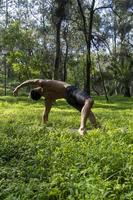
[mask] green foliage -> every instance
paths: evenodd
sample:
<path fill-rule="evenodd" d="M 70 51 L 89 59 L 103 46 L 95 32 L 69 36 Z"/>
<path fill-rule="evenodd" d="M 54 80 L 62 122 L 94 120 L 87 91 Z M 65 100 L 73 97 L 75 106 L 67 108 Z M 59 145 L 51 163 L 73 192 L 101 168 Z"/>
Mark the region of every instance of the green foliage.
<path fill-rule="evenodd" d="M 68 75 L 67 81 L 72 84 L 77 86 L 81 88 L 83 88 L 85 76 L 84 78 L 84 70 L 85 72 L 84 65 L 84 58 L 83 58 L 79 56 L 79 57 L 74 59 L 74 58 L 69 59 L 68 67 L 67 71 Z"/>
<path fill-rule="evenodd" d="M 29 99 L 25 98 L 16 98 L 8 96 L 0 98 L 0 149 L 0 200 L 11 200 L 15 199 L 20 200 L 34 199 L 39 200 L 49 199 L 50 200 L 58 199 L 79 200 L 83 199 L 88 200 L 119 199 L 128 200 L 133 199 L 133 150 L 133 137 L 132 133 L 133 127 L 133 120 L 132 99 L 118 97 L 112 98 L 111 102 L 107 104 L 102 97 L 96 100 L 94 111 L 102 126 L 102 129 L 93 129 L 88 125 L 88 129 L 87 134 L 83 137 L 79 136 L 76 128 L 79 126 L 80 116 L 78 112 L 70 107 L 63 101 L 57 101 L 52 110 L 49 121 L 46 126 L 41 124 L 41 113 L 43 110 L 42 101 L 35 103 Z"/>
<path fill-rule="evenodd" d="M 129 96 L 132 90 L 132 65 L 133 61 L 132 40 L 132 29 L 133 25 L 132 14 L 132 0 L 113 0 L 112 2 L 107 0 L 95 1 L 71 1 L 48 0 L 42 1 L 34 0 L 28 1 L 20 0 L 13 3 L 9 1 L 0 1 L 1 8 L 0 17 L 0 53 L 1 55 L 8 50 L 7 56 L 1 56 L 0 57 L 0 82 L 3 83 L 4 81 L 5 57 L 7 60 L 7 71 L 8 83 L 12 83 L 13 79 L 17 81 L 33 78 L 44 78 L 53 79 L 55 73 L 54 66 L 55 62 L 56 42 L 57 44 L 55 27 L 52 25 L 62 21 L 60 33 L 60 38 L 61 54 L 59 72 L 60 76 L 59 80 L 64 80 L 63 76 L 66 71 L 64 67 L 65 62 L 68 74 L 66 72 L 67 81 L 73 84 L 79 85 L 83 87 L 89 76 L 86 76 L 86 58 L 87 46 L 91 41 L 91 54 L 92 66 L 90 71 L 91 75 L 91 86 L 95 87 L 95 92 L 103 94 L 102 84 L 103 82 L 100 75 L 99 70 L 97 70 L 98 63 L 98 59 L 93 59 L 93 57 L 97 57 L 97 49 L 100 57 L 100 64 L 107 89 L 109 94 L 123 94 Z M 78 2 L 81 4 L 82 12 L 79 10 Z M 66 56 L 66 47 L 68 47 L 68 56 Z M 81 14 L 84 13 L 85 24 L 83 19 Z M 91 18 L 93 22 L 91 29 Z M 90 42 L 86 42 L 87 37 Z M 93 3 L 95 4 L 94 9 L 93 8 Z M 85 40 L 85 35 L 87 36 Z"/>
<path fill-rule="evenodd" d="M 15 77 L 20 80 L 28 79 L 35 76 L 39 76 L 40 74 L 40 69 L 43 65 L 41 61 L 41 65 L 40 62 L 41 57 L 39 60 L 36 53 L 38 44 L 37 40 L 35 38 L 36 33 L 33 33 L 31 29 L 23 29 L 23 28 L 20 23 L 16 20 L 17 21 L 12 22 L 7 29 L 3 29 L 2 36 L 2 40 L 0 45 L 8 50 L 8 55 L 7 53 L 6 58 L 7 64 Z"/>

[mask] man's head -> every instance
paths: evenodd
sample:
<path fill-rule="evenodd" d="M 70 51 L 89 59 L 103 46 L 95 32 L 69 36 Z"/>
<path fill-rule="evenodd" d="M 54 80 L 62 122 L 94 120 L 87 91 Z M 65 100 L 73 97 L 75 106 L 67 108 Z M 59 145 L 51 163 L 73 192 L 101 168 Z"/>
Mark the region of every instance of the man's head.
<path fill-rule="evenodd" d="M 36 101 L 40 99 L 42 95 L 42 89 L 43 88 L 40 87 L 32 89 L 30 93 L 30 97 L 34 100 L 36 100 Z"/>

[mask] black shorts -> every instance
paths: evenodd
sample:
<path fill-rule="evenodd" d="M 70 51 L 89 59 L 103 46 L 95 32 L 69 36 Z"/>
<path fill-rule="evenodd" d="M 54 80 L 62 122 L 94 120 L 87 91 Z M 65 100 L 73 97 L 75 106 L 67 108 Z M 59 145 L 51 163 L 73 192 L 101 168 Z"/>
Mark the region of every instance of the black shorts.
<path fill-rule="evenodd" d="M 74 86 L 69 86 L 65 89 L 67 89 L 67 94 L 66 99 L 68 103 L 69 104 L 74 107 L 78 110 L 81 111 L 84 105 L 86 99 L 90 99 L 91 98 L 87 93 L 87 92 L 79 90 L 79 89 Z"/>

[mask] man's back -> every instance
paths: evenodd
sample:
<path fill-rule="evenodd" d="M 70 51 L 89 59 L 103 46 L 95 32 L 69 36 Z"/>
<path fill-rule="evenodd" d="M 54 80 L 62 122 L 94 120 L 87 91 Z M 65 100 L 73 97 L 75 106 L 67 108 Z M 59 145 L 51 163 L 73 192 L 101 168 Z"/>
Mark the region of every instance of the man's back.
<path fill-rule="evenodd" d="M 52 94 L 52 97 L 56 99 L 61 98 L 65 98 L 66 94 L 66 89 L 69 85 L 70 87 L 70 84 L 68 84 L 62 81 L 52 80 L 39 80 L 41 88 L 42 86 L 44 93 L 45 98 L 47 96 L 51 96 Z"/>

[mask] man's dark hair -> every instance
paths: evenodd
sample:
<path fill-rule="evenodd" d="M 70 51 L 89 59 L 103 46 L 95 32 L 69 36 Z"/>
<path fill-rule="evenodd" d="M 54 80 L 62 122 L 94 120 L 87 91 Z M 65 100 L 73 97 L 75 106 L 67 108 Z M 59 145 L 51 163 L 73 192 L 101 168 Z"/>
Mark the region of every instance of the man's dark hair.
<path fill-rule="evenodd" d="M 36 101 L 40 99 L 41 97 L 40 93 L 34 89 L 32 91 L 31 89 L 30 96 L 33 100 L 37 100 Z"/>

